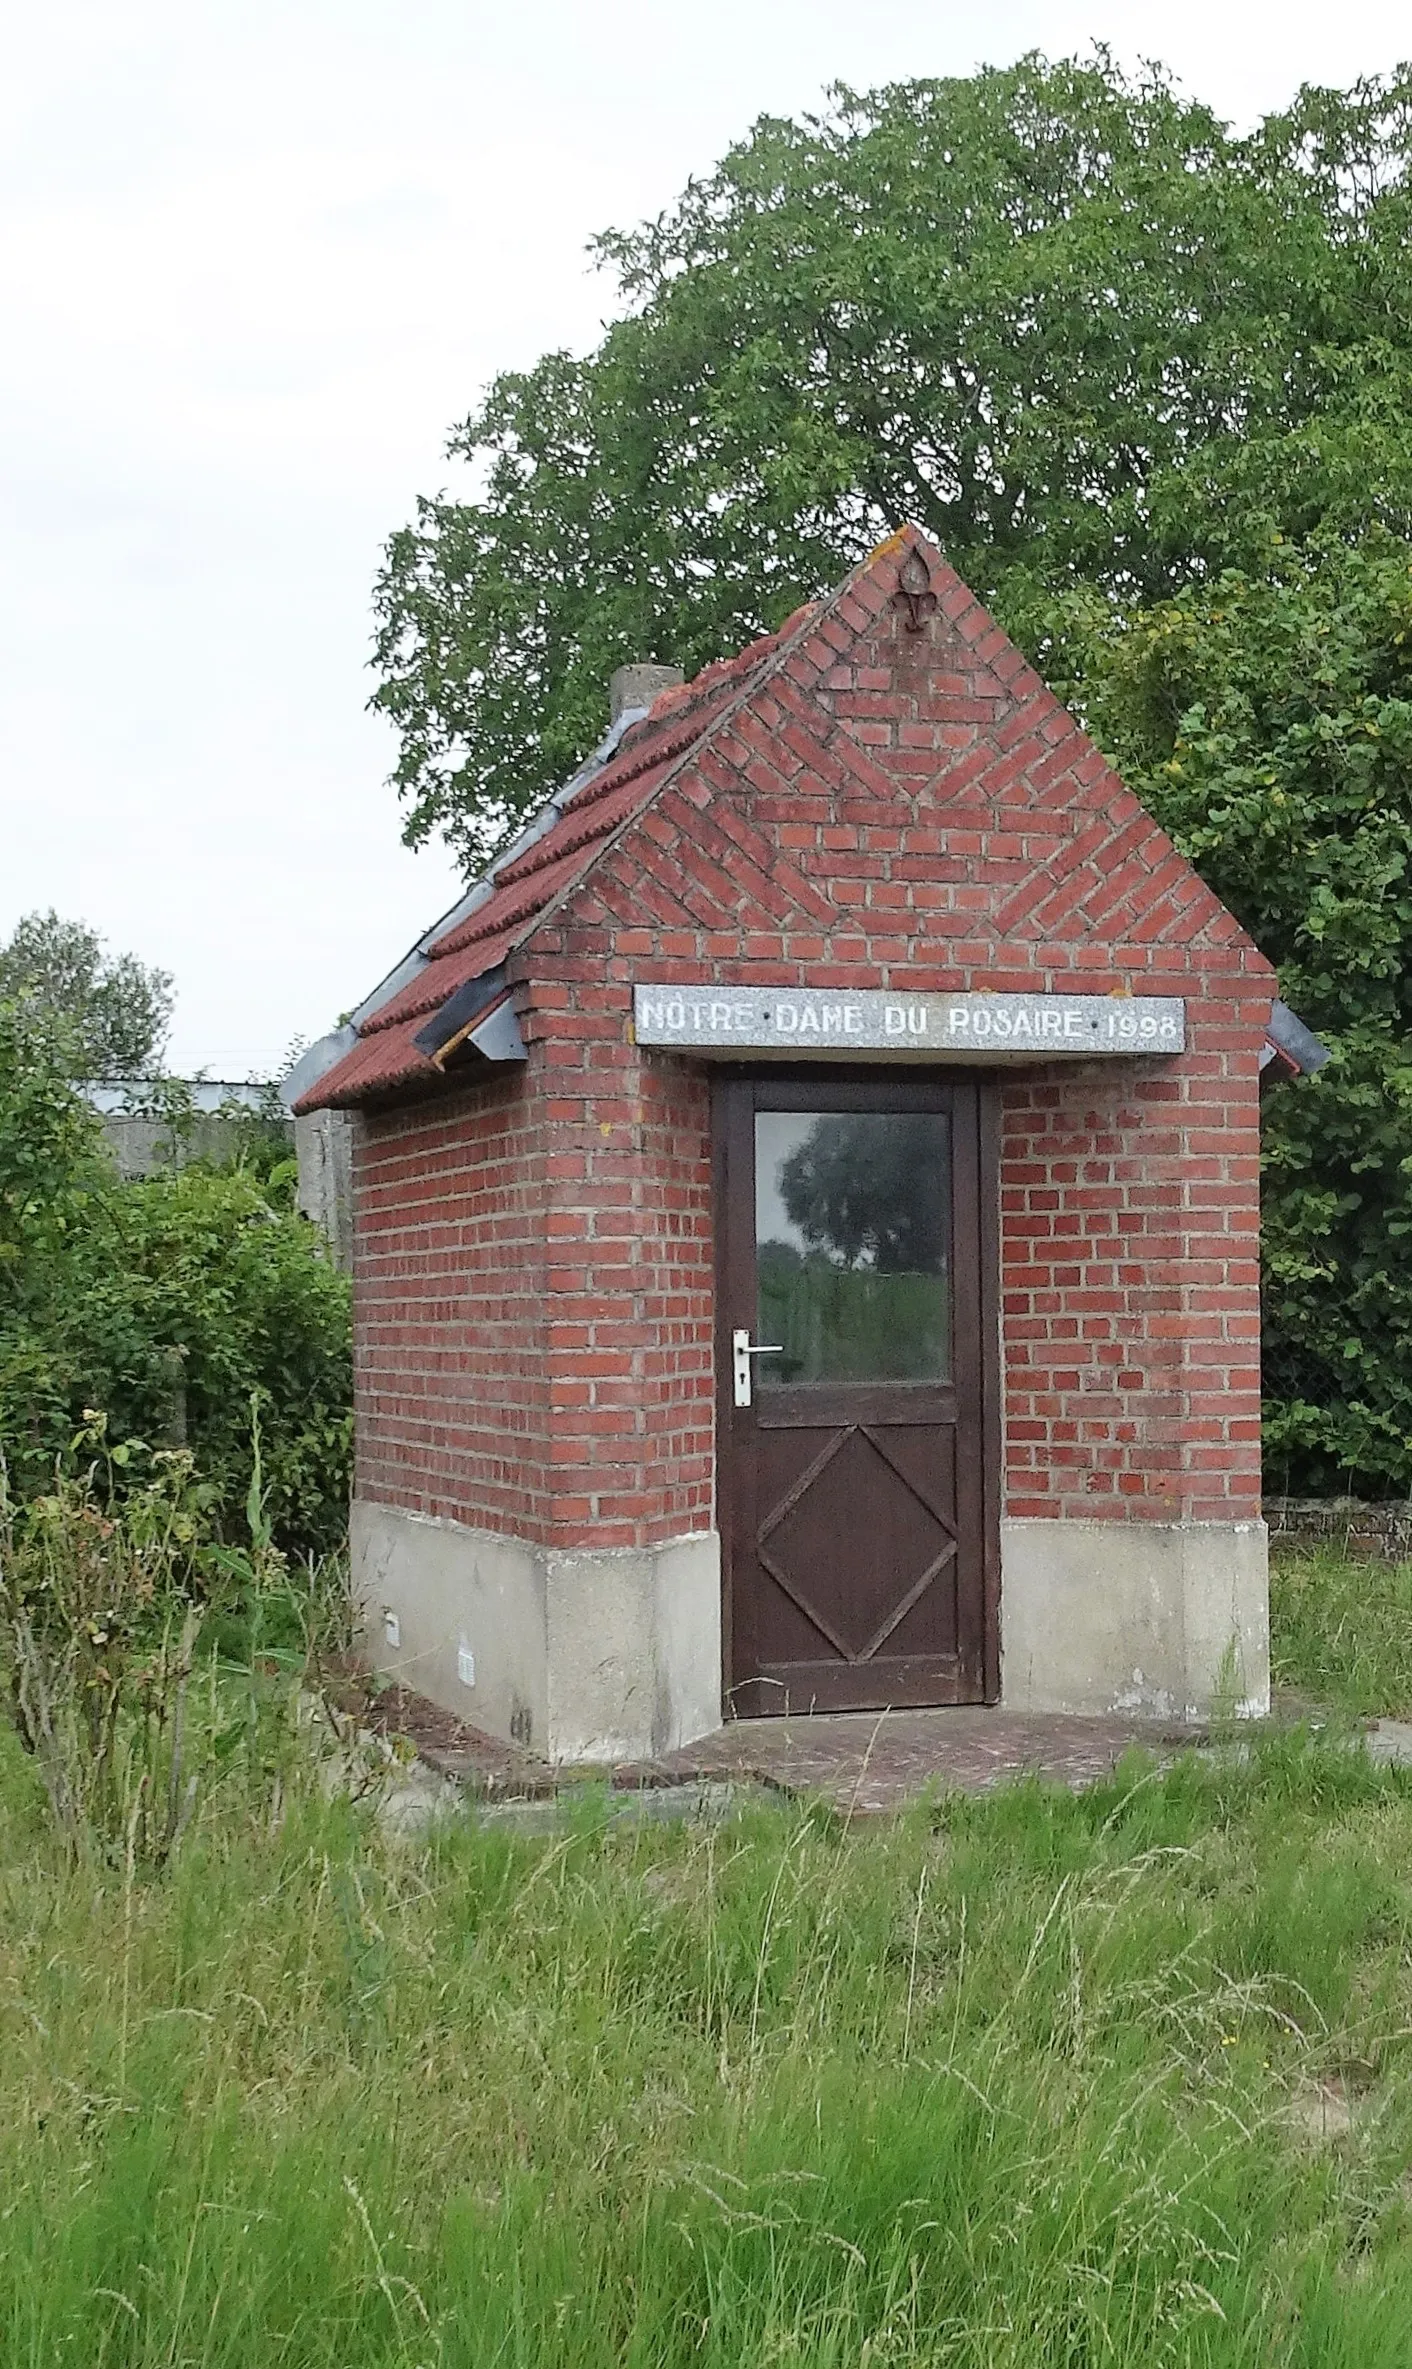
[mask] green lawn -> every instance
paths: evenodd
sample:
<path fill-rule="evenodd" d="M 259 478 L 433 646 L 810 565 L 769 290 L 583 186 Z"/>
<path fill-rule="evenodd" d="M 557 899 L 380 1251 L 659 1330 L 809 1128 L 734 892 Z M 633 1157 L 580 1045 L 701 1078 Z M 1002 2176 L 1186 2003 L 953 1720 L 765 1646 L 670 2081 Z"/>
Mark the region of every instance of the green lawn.
<path fill-rule="evenodd" d="M 1349 1558 L 1335 1550 L 1283 1551 L 1276 1555 L 1272 1575 L 1272 1620 L 1275 1683 L 1294 1689 L 1311 1700 L 1354 1715 L 1377 1714 L 1412 1719 L 1412 1565 Z"/>
<path fill-rule="evenodd" d="M 1339 1746 L 1286 1737 L 1159 1774 L 1136 1762 L 1081 1800 L 1027 1786 L 849 1832 L 824 1815 L 754 1810 L 721 1826 L 605 1828 L 602 1803 L 587 1797 L 566 1834 L 533 1840 L 457 1824 L 416 1845 L 386 1841 L 366 1810 L 305 1783 L 227 1775 L 163 1878 L 64 1867 L 50 1844 L 21 1754 L 0 1739 L 0 2360 L 7 2369 L 73 2364 L 568 2369 L 947 2366 L 963 2369 L 1407 2368 L 1412 2340 L 1412 1783 Z M 1299 1581 L 1300 1642 L 1280 1652 L 1312 1684 L 1311 1599 Z"/>

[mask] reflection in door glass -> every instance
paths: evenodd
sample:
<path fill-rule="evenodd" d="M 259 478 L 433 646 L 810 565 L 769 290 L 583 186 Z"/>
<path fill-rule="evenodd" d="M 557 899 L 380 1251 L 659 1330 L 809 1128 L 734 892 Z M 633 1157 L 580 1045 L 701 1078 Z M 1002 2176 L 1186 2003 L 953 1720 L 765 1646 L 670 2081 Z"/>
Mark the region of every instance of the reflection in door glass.
<path fill-rule="evenodd" d="M 943 1113 L 825 1112 L 758 1112 L 756 1118 L 757 1340 L 784 1345 L 780 1354 L 757 1359 L 759 1388 L 829 1382 L 934 1381 L 951 1378 L 949 1121 Z"/>

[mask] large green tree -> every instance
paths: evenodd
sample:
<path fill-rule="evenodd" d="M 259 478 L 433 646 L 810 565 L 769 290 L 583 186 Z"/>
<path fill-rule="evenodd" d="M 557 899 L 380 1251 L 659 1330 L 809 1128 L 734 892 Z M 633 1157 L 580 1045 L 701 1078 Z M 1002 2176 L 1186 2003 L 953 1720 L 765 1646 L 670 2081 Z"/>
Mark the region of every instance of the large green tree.
<path fill-rule="evenodd" d="M 1131 81 L 1100 54 L 1085 64 L 1026 59 L 1008 70 L 835 96 L 825 115 L 764 121 L 655 223 L 598 242 L 624 309 L 588 358 L 559 353 L 496 381 L 449 447 L 470 468 L 470 496 L 429 500 L 390 544 L 378 590 L 377 703 L 397 725 L 408 839 L 443 834 L 474 867 L 603 729 L 608 672 L 623 659 L 653 656 L 694 668 L 777 622 L 906 517 L 920 521 L 1051 673 L 1068 664 L 1056 598 L 1079 586 L 1121 607 L 1160 598 L 1222 564 L 1259 565 L 1273 535 L 1412 522 L 1412 326 L 1407 305 L 1412 72 L 1343 92 L 1309 92 L 1241 140 L 1155 70 Z"/>
<path fill-rule="evenodd" d="M 149 1075 L 160 1067 L 174 1003 L 172 976 L 129 955 L 110 956 L 100 934 L 84 923 L 64 919 L 53 910 L 25 915 L 0 951 L 0 998 L 34 1005 L 51 1017 L 63 1039 L 73 1073 L 88 1080 L 120 1080 Z"/>

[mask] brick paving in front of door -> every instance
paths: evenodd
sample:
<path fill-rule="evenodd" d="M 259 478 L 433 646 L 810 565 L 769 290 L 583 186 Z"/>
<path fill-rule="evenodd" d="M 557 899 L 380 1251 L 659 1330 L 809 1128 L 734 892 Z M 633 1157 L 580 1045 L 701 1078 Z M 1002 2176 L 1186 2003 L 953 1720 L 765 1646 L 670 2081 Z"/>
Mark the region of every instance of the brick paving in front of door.
<path fill-rule="evenodd" d="M 1161 1758 L 1208 1741 L 1205 1729 L 1117 1717 L 1027 1717 L 998 1708 L 966 1707 L 752 1719 L 734 1722 L 681 1751 L 650 1762 L 596 1768 L 553 1766 L 454 1720 L 450 1714 L 399 1687 L 371 1699 L 365 1714 L 368 1723 L 407 1740 L 430 1767 L 481 1799 L 546 1799 L 594 1776 L 620 1791 L 726 1783 L 762 1785 L 794 1797 L 822 1799 L 846 1815 L 877 1815 L 895 1812 L 929 1791 L 979 1793 L 1027 1775 L 1076 1790 L 1105 1779 L 1127 1750 L 1136 1747 Z"/>
<path fill-rule="evenodd" d="M 1027 1775 L 1077 1790 L 1106 1778 L 1127 1750 L 1135 1746 L 1161 1756 L 1207 1740 L 1205 1730 L 1117 1718 L 1029 1717 L 996 1708 L 961 1706 L 934 1709 L 756 1719 L 736 1722 L 660 1764 L 664 1781 L 701 1778 L 752 1779 L 794 1795 L 820 1798 L 847 1815 L 878 1815 L 897 1811 L 928 1791 L 979 1793 Z"/>

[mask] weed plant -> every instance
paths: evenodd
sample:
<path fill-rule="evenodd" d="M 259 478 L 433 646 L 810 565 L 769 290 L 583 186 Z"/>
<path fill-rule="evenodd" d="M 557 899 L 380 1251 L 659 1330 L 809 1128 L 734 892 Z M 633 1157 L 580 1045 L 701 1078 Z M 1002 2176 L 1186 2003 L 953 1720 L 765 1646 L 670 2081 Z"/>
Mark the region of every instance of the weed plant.
<path fill-rule="evenodd" d="M 175 1848 L 204 1781 L 246 1737 L 258 1676 L 284 1678 L 284 1691 L 318 1664 L 342 1610 L 342 1596 L 313 1565 L 294 1578 L 274 1540 L 263 1476 L 258 1400 L 251 1398 L 251 1476 L 244 1510 L 250 1544 L 237 1548 L 212 1535 L 209 1485 L 199 1480 L 189 1451 L 153 1451 L 140 1441 L 110 1442 L 105 1417 L 91 1412 L 44 1494 L 16 1503 L 0 1457 L 0 1682 L 8 1689 L 15 1730 L 31 1756 L 59 1836 L 70 1854 L 161 1866 Z M 199 1656 L 212 1685 L 192 1696 Z M 198 1729 L 190 1717 L 198 1701 L 207 1715 Z M 297 1625 L 300 1651 L 290 1652 L 290 1630 Z M 216 1685 L 221 1669 L 241 1683 Z"/>
<path fill-rule="evenodd" d="M 1082 1798 L 1027 1786 L 852 1828 L 818 1812 L 753 1810 L 721 1825 L 621 1827 L 590 1794 L 561 1835 L 531 1840 L 457 1818 L 409 1845 L 302 1764 L 277 1791 L 248 1764 L 212 1788 L 162 1877 L 57 1858 L 24 1755 L 12 1749 L 0 1775 L 0 2360 L 21 2369 L 71 2360 L 116 2369 L 385 2369 L 742 2369 L 742 2365 L 978 2369 L 1405 2369 L 1412 2318 L 1412 1783 L 1352 1752 L 1292 1737 L 1158 1773 L 1136 1760 Z"/>

